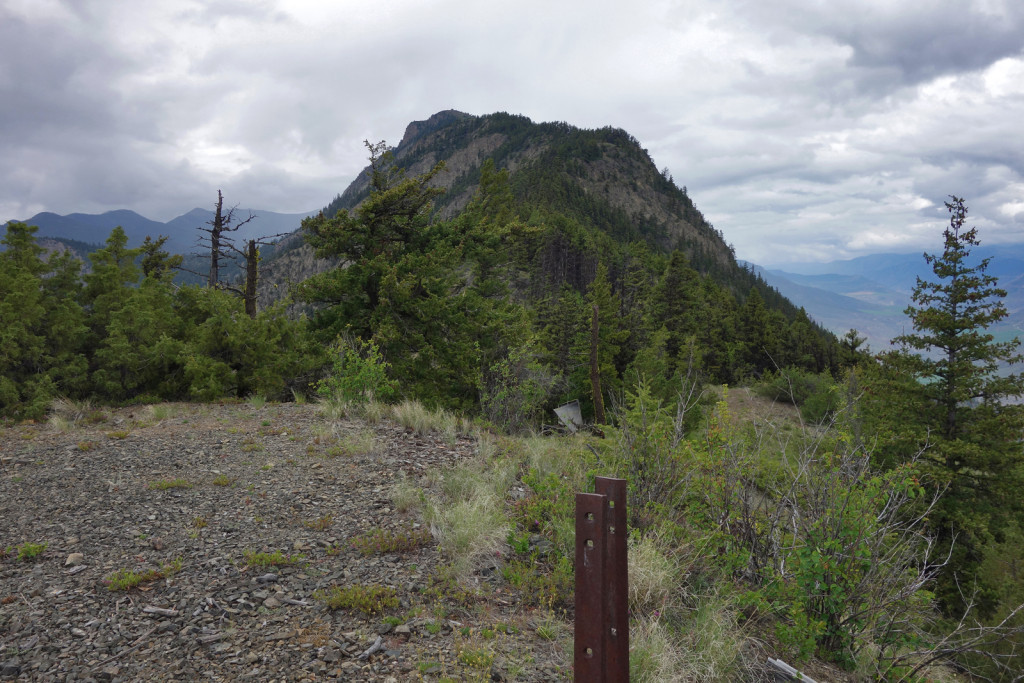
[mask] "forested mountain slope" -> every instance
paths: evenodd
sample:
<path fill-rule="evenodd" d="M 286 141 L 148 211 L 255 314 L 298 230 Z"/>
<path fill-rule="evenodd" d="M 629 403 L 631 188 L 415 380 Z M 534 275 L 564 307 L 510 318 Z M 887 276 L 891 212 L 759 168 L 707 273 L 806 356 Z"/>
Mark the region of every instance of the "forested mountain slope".
<path fill-rule="evenodd" d="M 705 218 L 684 189 L 677 186 L 669 175 L 658 170 L 645 148 L 625 130 L 608 127 L 595 130 L 580 129 L 565 123 L 535 123 L 525 116 L 499 113 L 477 117 L 450 109 L 409 125 L 400 143 L 393 150 L 395 162 L 411 175 L 424 173 L 443 160 L 445 168 L 432 182 L 446 191 L 433 201 L 437 219 L 450 220 L 464 210 L 480 188 L 481 169 L 488 160 L 507 172 L 518 213 L 523 219 L 567 219 L 594 236 L 604 249 L 637 241 L 658 254 L 680 249 L 693 269 L 708 276 L 742 299 L 754 286 L 770 308 L 781 311 L 791 320 L 799 311 L 751 270 L 736 263 L 732 247 Z M 335 266 L 330 262 L 317 263 L 297 235 L 284 240 L 275 252 L 266 254 L 264 300 L 267 304 L 282 294 L 284 282 L 300 282 L 312 273 Z M 554 244 L 546 255 L 547 263 L 566 273 L 569 284 L 582 291 L 593 275 L 595 263 L 580 263 L 594 258 Z M 369 167 L 322 210 L 326 218 L 356 207 L 369 193 Z"/>

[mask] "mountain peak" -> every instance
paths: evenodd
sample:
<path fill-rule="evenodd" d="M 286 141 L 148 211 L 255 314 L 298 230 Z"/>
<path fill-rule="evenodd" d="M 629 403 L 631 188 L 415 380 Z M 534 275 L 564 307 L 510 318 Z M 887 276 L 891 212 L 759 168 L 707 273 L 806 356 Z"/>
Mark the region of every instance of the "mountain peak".
<path fill-rule="evenodd" d="M 414 121 L 409 124 L 399 146 L 407 146 L 417 139 L 459 120 L 473 119 L 478 117 L 453 109 L 438 112 L 423 121 Z"/>

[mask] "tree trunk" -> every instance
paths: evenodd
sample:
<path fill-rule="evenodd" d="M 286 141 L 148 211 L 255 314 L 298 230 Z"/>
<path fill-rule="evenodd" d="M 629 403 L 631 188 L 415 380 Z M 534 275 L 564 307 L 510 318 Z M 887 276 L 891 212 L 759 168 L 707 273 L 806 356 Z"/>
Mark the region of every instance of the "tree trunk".
<path fill-rule="evenodd" d="M 258 269 L 259 253 L 255 240 L 251 238 L 248 242 L 245 254 L 246 262 L 246 280 L 243 296 L 246 314 L 251 318 L 256 318 L 257 292 Z"/>
<path fill-rule="evenodd" d="M 599 360 L 598 354 L 599 348 L 599 312 L 598 307 L 595 303 L 592 307 L 591 341 L 590 358 L 590 375 L 595 413 L 595 424 L 605 424 L 605 417 L 603 399 L 601 390 Z"/>

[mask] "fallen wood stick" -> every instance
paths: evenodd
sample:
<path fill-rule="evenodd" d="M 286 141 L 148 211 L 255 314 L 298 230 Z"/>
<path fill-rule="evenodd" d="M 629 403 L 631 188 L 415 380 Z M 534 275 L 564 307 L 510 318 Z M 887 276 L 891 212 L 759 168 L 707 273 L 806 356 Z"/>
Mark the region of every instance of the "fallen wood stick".
<path fill-rule="evenodd" d="M 142 611 L 147 614 L 158 614 L 164 616 L 176 616 L 179 614 L 177 610 L 173 609 L 162 608 L 150 606 L 145 606 Z"/>
<path fill-rule="evenodd" d="M 147 632 L 136 639 L 135 644 L 128 649 L 121 652 L 97 664 L 94 668 L 97 670 L 109 663 L 118 659 L 136 650 L 146 641 L 143 640 L 149 636 L 157 630 L 157 627 L 154 627 Z"/>
<path fill-rule="evenodd" d="M 381 636 L 377 636 L 376 640 L 373 645 L 364 652 L 358 656 L 358 659 L 363 660 L 368 659 L 370 655 L 379 650 L 383 649 L 383 640 Z"/>
<path fill-rule="evenodd" d="M 777 676 L 783 676 L 785 680 L 800 681 L 803 683 L 817 683 L 815 680 L 807 676 L 781 660 L 768 658 L 767 663 Z"/>

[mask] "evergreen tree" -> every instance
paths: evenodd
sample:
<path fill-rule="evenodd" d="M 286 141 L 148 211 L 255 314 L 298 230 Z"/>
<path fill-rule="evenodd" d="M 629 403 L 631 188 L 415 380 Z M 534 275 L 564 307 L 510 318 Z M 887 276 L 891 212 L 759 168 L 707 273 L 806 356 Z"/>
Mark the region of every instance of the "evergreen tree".
<path fill-rule="evenodd" d="M 47 268 L 41 257 L 43 251 L 34 241 L 35 227 L 13 222 L 8 224 L 3 243 L 8 248 L 0 254 L 0 324 L 0 411 L 7 414 L 22 412 L 37 414 L 41 412 L 52 388 L 39 381 L 39 374 L 45 370 L 44 363 L 46 340 L 43 331 L 46 311 L 41 279 Z"/>
<path fill-rule="evenodd" d="M 999 539 L 1009 520 L 1020 517 L 1024 467 L 1020 441 L 1024 420 L 1020 405 L 1011 405 L 1008 399 L 1024 395 L 1024 376 L 999 373 L 1003 368 L 1023 361 L 1019 338 L 997 343 L 988 328 L 1008 315 L 1002 300 L 1006 293 L 987 272 L 989 259 L 972 262 L 969 251 L 979 244 L 976 228 L 966 229 L 967 208 L 962 199 L 953 196 L 946 206 L 950 214 L 950 225 L 944 232 L 944 251 L 938 255 L 924 255 L 936 280 L 918 279 L 912 295 L 913 304 L 906 309 L 914 331 L 894 339 L 900 349 L 883 357 L 884 365 L 909 375 L 913 381 L 903 384 L 915 406 L 912 426 L 902 426 L 903 431 L 916 427 L 919 441 L 927 444 L 932 477 L 949 487 L 940 510 L 930 521 L 941 539 L 953 550 L 952 560 L 937 592 L 947 610 L 961 606 L 961 590 L 970 590 L 984 556 L 984 547 L 994 538 Z M 983 584 L 977 600 L 984 613 L 993 609 L 995 592 Z M 890 407 L 876 406 L 876 411 L 890 411 Z"/>
<path fill-rule="evenodd" d="M 767 308 L 758 288 L 752 287 L 744 304 L 739 312 L 737 332 L 740 344 L 740 373 L 760 376 L 767 372 L 783 367 L 784 361 L 782 357 L 782 342 L 785 320 L 782 314 Z"/>

